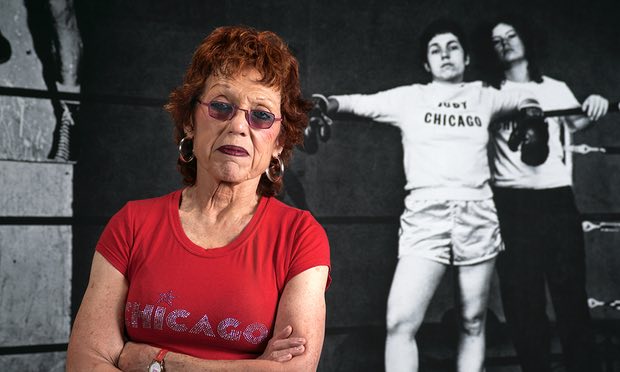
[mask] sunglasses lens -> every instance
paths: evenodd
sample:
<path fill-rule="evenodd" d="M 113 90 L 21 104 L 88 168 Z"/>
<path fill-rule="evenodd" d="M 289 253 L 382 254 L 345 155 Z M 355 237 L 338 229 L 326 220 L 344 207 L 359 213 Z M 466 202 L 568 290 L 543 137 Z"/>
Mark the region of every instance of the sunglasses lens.
<path fill-rule="evenodd" d="M 249 115 L 250 123 L 253 127 L 261 129 L 265 129 L 269 128 L 273 125 L 275 118 L 273 114 L 265 111 L 255 110 L 251 110 Z"/>
<path fill-rule="evenodd" d="M 237 109 L 233 104 L 217 101 L 212 101 L 207 104 L 209 115 L 214 118 L 221 121 L 225 121 L 229 120 L 234 116 Z M 248 115 L 248 111 L 241 109 L 246 112 L 246 117 L 248 120 L 251 127 L 259 129 L 267 129 L 271 127 L 275 120 L 275 115 L 269 112 L 260 110 L 250 110 Z"/>
<path fill-rule="evenodd" d="M 234 112 L 234 108 L 233 105 L 223 102 L 213 101 L 208 104 L 209 115 L 214 118 L 222 121 L 229 120 L 232 116 Z"/>

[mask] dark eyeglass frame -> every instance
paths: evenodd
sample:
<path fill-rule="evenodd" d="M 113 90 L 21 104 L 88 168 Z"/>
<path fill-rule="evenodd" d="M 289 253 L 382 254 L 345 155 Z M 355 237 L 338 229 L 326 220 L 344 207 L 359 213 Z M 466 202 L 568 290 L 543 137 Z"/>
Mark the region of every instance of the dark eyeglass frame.
<path fill-rule="evenodd" d="M 277 121 L 282 121 L 282 117 L 277 118 L 273 113 L 264 110 L 246 109 L 241 108 L 232 103 L 216 100 L 205 102 L 197 98 L 197 102 L 201 105 L 207 107 L 209 116 L 220 121 L 227 121 L 232 119 L 236 114 L 238 110 L 244 111 L 246 120 L 250 127 L 257 129 L 269 129 Z M 221 116 L 225 113 L 220 111 L 212 112 L 217 109 L 213 108 L 212 110 L 212 103 L 217 103 L 222 105 L 226 105 L 232 107 L 232 111 L 225 117 Z M 262 123 L 253 122 L 253 119 L 260 120 L 251 114 L 257 112 L 263 114 L 267 114 L 269 120 Z"/>

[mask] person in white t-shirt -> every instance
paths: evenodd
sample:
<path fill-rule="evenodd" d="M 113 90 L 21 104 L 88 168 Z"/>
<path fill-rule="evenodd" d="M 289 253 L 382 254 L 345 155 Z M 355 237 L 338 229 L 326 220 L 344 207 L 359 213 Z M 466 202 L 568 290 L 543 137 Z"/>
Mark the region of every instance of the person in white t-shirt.
<path fill-rule="evenodd" d="M 415 337 L 434 292 L 449 267 L 454 267 L 457 274 L 460 316 L 458 351 L 456 361 L 458 371 L 483 371 L 485 351 L 485 322 L 489 285 L 496 257 L 503 247 L 489 181 L 490 175 L 487 156 L 488 126 L 492 119 L 527 107 L 540 109 L 531 94 L 516 91 L 502 92 L 478 82 L 464 82 L 464 73 L 469 61 L 466 41 L 460 27 L 452 21 L 439 20 L 430 24 L 421 37 L 420 43 L 423 67 L 431 74 L 432 83 L 407 85 L 372 94 L 334 95 L 321 102 L 326 113 L 347 112 L 399 127 L 402 135 L 407 195 L 401 221 L 399 244 L 399 258 L 388 299 L 385 361 L 386 371 L 414 371 L 418 369 L 418 355 Z"/>
<path fill-rule="evenodd" d="M 549 156 L 542 165 L 535 167 L 522 163 L 518 152 L 511 151 L 507 145 L 515 124 L 509 121 L 496 121 L 491 126 L 493 190 L 506 250 L 498 260 L 497 266 L 506 321 L 524 372 L 551 371 L 549 322 L 546 313 L 546 285 L 549 290 L 555 313 L 557 328 L 564 354 L 564 362 L 568 371 L 600 371 L 601 367 L 597 360 L 591 327 L 585 285 L 584 243 L 579 213 L 576 207 L 572 187 L 571 157 L 563 150 L 570 142 L 570 132 L 583 128 L 605 115 L 608 109 L 608 100 L 598 95 L 590 95 L 581 105 L 566 84 L 541 74 L 537 66 L 534 36 L 529 26 L 517 16 L 503 16 L 483 27 L 481 34 L 486 51 L 481 50 L 482 64 L 488 82 L 506 92 L 525 89 L 533 93 L 545 111 L 582 107 L 584 115 L 546 118 L 549 135 Z"/>

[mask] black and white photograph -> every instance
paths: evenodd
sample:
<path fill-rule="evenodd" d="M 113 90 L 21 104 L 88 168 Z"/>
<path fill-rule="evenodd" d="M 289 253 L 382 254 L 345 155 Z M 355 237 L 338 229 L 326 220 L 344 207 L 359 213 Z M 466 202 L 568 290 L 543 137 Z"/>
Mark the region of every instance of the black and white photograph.
<path fill-rule="evenodd" d="M 599 372 L 620 371 L 620 53 L 619 4 L 612 0 L 541 1 L 523 0 L 246 1 L 182 1 L 5 0 L 0 3 L 0 361 L 7 371 L 318 371 Z"/>

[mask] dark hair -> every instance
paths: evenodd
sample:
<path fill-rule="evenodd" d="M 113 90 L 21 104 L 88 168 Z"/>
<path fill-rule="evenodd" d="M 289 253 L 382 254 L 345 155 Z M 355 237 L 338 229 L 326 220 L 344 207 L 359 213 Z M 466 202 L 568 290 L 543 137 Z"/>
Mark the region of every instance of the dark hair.
<path fill-rule="evenodd" d="M 501 84 L 505 79 L 504 71 L 505 67 L 499 59 L 493 45 L 492 36 L 492 31 L 498 24 L 503 23 L 512 26 L 524 45 L 524 49 L 525 57 L 528 63 L 528 71 L 530 79 L 538 83 L 542 82 L 542 74 L 539 67 L 540 52 L 542 49 L 542 39 L 538 37 L 539 33 L 535 31 L 531 23 L 520 16 L 515 14 L 506 14 L 497 17 L 491 21 L 480 24 L 475 32 L 476 46 L 476 54 L 478 65 L 482 75 L 482 79 L 494 87 L 499 88 Z"/>
<path fill-rule="evenodd" d="M 469 45 L 465 34 L 461 26 L 456 22 L 450 19 L 445 18 L 441 18 L 432 22 L 425 28 L 420 37 L 419 42 L 419 53 L 421 65 L 424 66 L 427 62 L 428 44 L 432 38 L 436 36 L 436 35 L 450 33 L 457 37 L 464 51 L 466 56 L 469 54 Z"/>
<path fill-rule="evenodd" d="M 190 65 L 186 72 L 183 83 L 171 93 L 165 108 L 171 114 L 174 124 L 174 136 L 177 144 L 185 136 L 184 127 L 193 126 L 192 116 L 199 96 L 202 92 L 206 80 L 211 76 L 232 77 L 247 68 L 255 68 L 262 76 L 261 83 L 278 90 L 282 97 L 281 109 L 283 118 L 278 141 L 283 147 L 280 157 L 284 164 L 288 163 L 295 145 L 302 144 L 304 136 L 303 132 L 308 123 L 308 113 L 313 104 L 309 101 L 302 98 L 298 70 L 298 63 L 286 44 L 278 35 L 269 31 L 259 31 L 246 26 L 229 26 L 217 28 L 205 38 L 195 51 Z M 196 181 L 196 159 L 186 163 L 178 159 L 177 167 L 183 176 L 183 182 L 188 185 L 193 185 Z M 282 177 L 276 183 L 272 182 L 263 174 L 260 180 L 257 193 L 264 196 L 272 196 L 278 194 L 282 187 Z M 273 158 L 269 168 L 278 166 Z"/>

